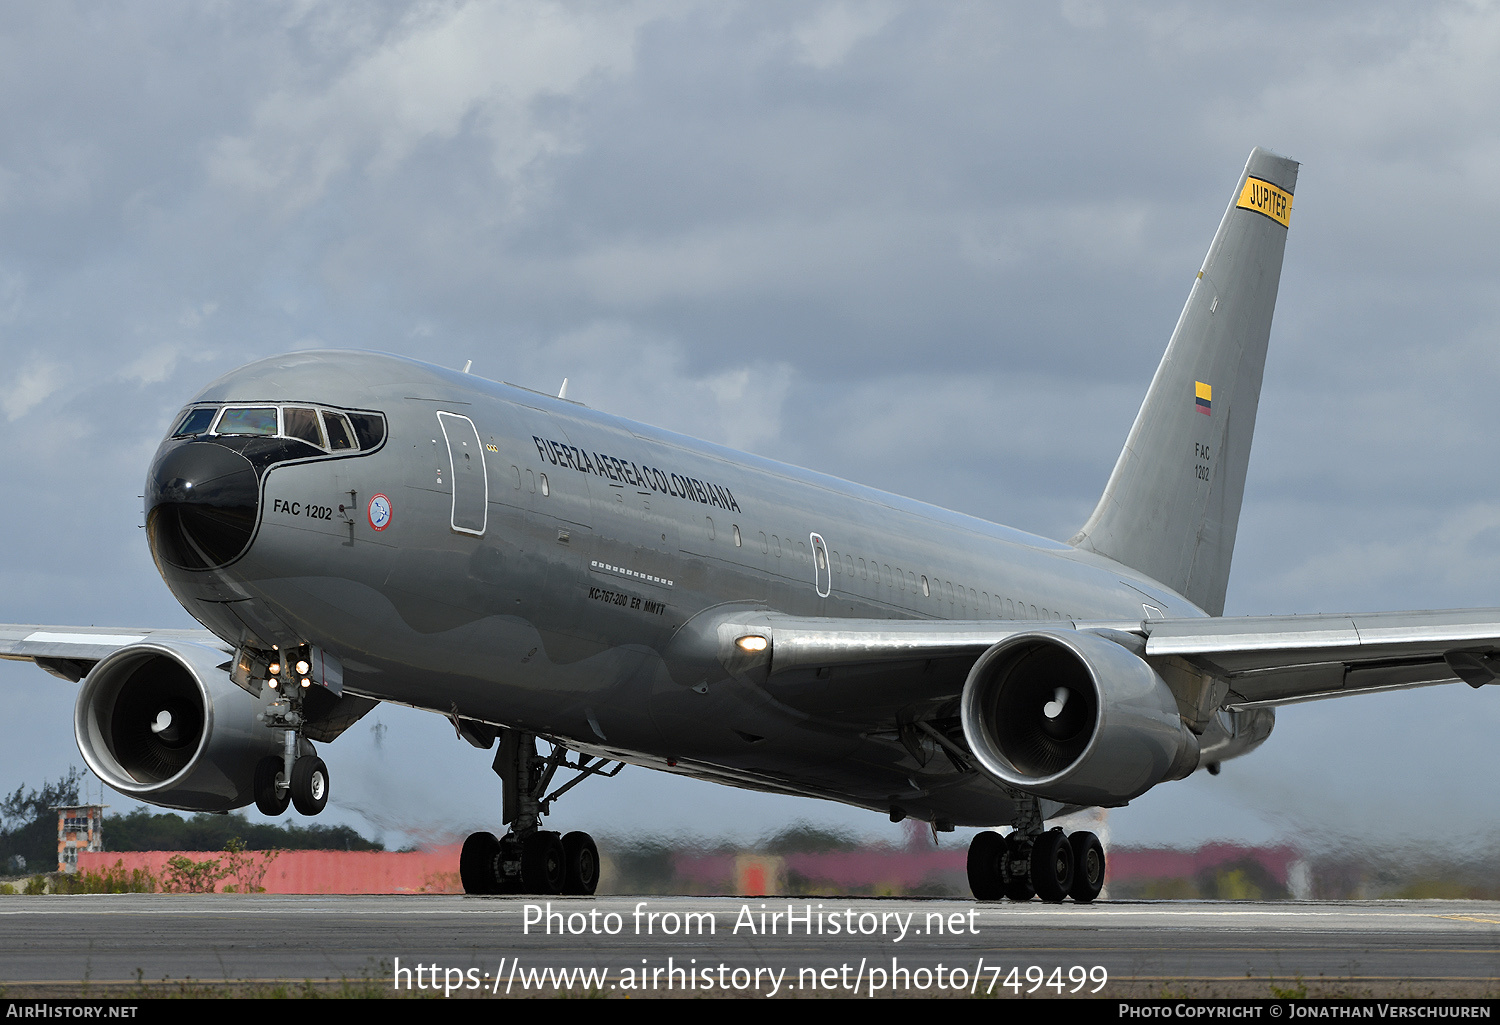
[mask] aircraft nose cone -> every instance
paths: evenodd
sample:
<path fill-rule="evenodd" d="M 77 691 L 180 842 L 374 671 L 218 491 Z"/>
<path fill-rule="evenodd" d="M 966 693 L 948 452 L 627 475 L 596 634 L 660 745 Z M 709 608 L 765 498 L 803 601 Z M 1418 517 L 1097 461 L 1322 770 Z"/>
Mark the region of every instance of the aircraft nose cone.
<path fill-rule="evenodd" d="M 212 442 L 189 440 L 159 454 L 147 479 L 147 536 L 156 561 L 182 569 L 201 570 L 221 566 L 238 556 L 248 544 L 256 523 L 260 483 L 253 467 L 242 455 Z"/>

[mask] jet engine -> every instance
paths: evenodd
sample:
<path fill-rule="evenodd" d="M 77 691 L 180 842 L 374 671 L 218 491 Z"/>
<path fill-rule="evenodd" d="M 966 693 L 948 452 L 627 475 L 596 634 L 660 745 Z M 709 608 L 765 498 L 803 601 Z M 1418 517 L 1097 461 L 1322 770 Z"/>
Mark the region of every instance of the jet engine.
<path fill-rule="evenodd" d="M 1198 740 L 1184 725 L 1169 687 L 1145 661 L 1117 643 L 1094 634 L 1042 630 L 1012 637 L 989 648 L 972 667 L 961 695 L 961 722 L 971 752 L 988 773 L 1009 785 L 1046 799 L 1083 806 L 1121 806 L 1162 781 L 1183 778 L 1196 768 L 1199 758 Z"/>
<path fill-rule="evenodd" d="M 263 757 L 282 753 L 282 735 L 256 721 L 269 699 L 256 698 L 230 681 L 225 652 L 197 644 L 147 642 L 120 648 L 98 663 L 83 682 L 75 708 L 75 733 L 81 754 L 92 771 L 112 787 L 132 797 L 158 805 L 192 811 L 226 811 L 253 803 L 255 766 Z"/>

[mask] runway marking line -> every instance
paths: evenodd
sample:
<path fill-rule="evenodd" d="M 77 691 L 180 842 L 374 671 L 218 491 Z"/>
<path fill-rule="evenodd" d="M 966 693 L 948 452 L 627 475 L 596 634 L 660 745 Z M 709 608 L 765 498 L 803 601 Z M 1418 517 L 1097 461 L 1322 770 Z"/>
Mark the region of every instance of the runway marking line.
<path fill-rule="evenodd" d="M 1500 918 L 1488 918 L 1464 915 L 1437 915 L 1432 917 L 1461 921 L 1475 922 L 1489 924 L 1500 925 Z"/>

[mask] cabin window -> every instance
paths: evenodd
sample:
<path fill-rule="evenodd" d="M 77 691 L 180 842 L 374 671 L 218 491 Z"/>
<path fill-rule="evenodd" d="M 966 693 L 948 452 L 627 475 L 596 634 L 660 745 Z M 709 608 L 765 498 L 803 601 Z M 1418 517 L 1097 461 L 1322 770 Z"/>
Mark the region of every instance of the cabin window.
<path fill-rule="evenodd" d="M 513 487 L 518 490 L 521 488 L 521 480 L 520 471 L 518 467 L 513 464 L 511 468 L 513 476 Z"/>
<path fill-rule="evenodd" d="M 769 554 L 769 545 L 766 533 L 762 531 L 759 535 L 762 545 L 762 554 Z"/>
<path fill-rule="evenodd" d="M 735 547 L 742 547 L 742 541 L 740 529 L 737 524 L 732 524 L 732 532 L 733 542 Z"/>
<path fill-rule="evenodd" d="M 541 493 L 545 497 L 550 495 L 550 488 L 547 476 L 545 473 L 541 473 L 540 478 Z"/>
<path fill-rule="evenodd" d="M 716 539 L 714 524 L 711 517 L 705 517 L 706 521 L 707 537 L 711 541 Z"/>
<path fill-rule="evenodd" d="M 921 589 L 924 597 L 931 597 L 931 592 L 929 582 L 927 577 L 924 574 L 921 578 Z"/>

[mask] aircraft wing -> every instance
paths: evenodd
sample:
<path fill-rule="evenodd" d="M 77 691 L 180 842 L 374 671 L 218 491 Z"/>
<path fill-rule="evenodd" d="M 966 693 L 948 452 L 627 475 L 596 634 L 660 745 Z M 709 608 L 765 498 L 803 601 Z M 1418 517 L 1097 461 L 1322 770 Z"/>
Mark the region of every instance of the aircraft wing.
<path fill-rule="evenodd" d="M 1073 630 L 1105 636 L 1153 662 L 1176 659 L 1228 685 L 1227 707 L 1273 706 L 1350 694 L 1462 681 L 1476 687 L 1500 681 L 1500 608 L 1328 615 L 1208 618 L 1108 622 L 875 620 L 798 617 L 771 613 L 740 617 L 719 624 L 720 656 L 728 664 L 764 663 L 767 688 L 796 707 L 818 714 L 861 711 L 866 716 L 880 708 L 957 696 L 971 663 L 993 644 L 1037 630 Z M 196 643 L 231 650 L 207 630 L 0 625 L 0 659 L 32 661 L 55 676 L 75 682 L 116 648 L 147 641 Z M 765 659 L 733 648 L 735 638 L 750 635 L 765 636 L 769 643 Z"/>
<path fill-rule="evenodd" d="M 1463 680 L 1475 687 L 1500 681 L 1500 608 L 1328 615 L 1215 618 L 1147 622 L 1146 657 L 1150 659 L 1175 657 L 1230 684 L 1226 704 L 1231 707 L 1272 706 L 1358 693 L 1399 689 Z"/>
<path fill-rule="evenodd" d="M 131 629 L 0 624 L 0 659 L 32 661 L 49 673 L 74 683 L 89 672 L 96 663 L 121 647 L 147 641 L 190 643 L 221 648 L 229 655 L 233 652 L 218 638 L 206 629 Z"/>
<path fill-rule="evenodd" d="M 1172 661 L 1227 687 L 1220 702 L 1229 709 L 1274 706 L 1357 693 L 1401 689 L 1462 680 L 1475 687 L 1500 681 L 1500 609 L 1355 614 L 1149 620 L 1131 622 L 840 620 L 761 614 L 725 622 L 719 631 L 721 661 L 732 671 L 759 668 L 768 693 L 805 713 L 877 724 L 925 702 L 933 707 L 957 697 L 975 660 L 990 646 L 1018 635 L 1040 632 L 1087 632 L 1110 638 L 1160 669 Z M 763 653 L 747 652 L 735 645 L 741 636 L 764 636 L 768 643 Z"/>

